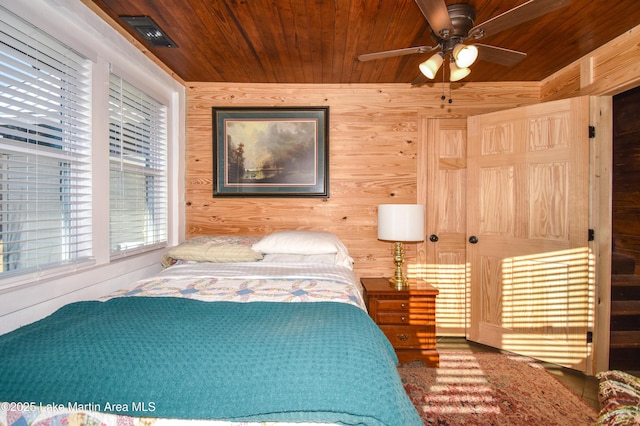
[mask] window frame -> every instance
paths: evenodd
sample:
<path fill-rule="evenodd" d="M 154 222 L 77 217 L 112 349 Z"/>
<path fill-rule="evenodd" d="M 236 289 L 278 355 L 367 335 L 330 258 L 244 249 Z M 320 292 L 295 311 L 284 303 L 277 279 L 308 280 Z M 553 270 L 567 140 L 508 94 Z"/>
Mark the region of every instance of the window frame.
<path fill-rule="evenodd" d="M 167 174 L 167 134 L 166 123 L 167 107 L 131 83 L 112 72 L 109 77 L 109 138 L 110 226 L 110 259 L 116 259 L 166 246 L 168 229 L 167 216 L 168 205 Z M 131 198 L 129 194 L 119 197 L 115 183 L 127 182 L 118 189 L 123 190 L 126 185 L 129 192 L 139 190 L 135 182 L 143 184 L 144 203 L 140 203 L 140 197 Z M 143 228 L 141 237 L 129 242 L 120 240 L 123 235 L 141 235 L 137 228 Z M 138 207 L 122 214 L 120 205 Z M 120 214 L 129 216 L 129 221 L 121 221 Z"/>
<path fill-rule="evenodd" d="M 4 8 L 0 8 L 3 25 L 0 47 L 0 111 L 7 123 L 0 128 L 0 187 L 0 237 L 7 237 L 3 249 L 0 276 L 1 280 L 44 270 L 52 270 L 85 263 L 92 259 L 91 184 L 91 61 L 52 36 L 36 28 Z"/>

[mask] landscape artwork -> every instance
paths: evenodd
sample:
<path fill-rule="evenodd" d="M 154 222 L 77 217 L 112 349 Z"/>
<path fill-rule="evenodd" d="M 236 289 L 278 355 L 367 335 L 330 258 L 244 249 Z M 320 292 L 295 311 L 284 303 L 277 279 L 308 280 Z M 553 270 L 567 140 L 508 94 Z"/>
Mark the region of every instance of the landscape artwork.
<path fill-rule="evenodd" d="M 218 109 L 214 108 L 214 176 L 216 183 L 214 187 L 214 195 L 307 196 L 328 196 L 328 168 L 327 159 L 328 147 L 327 134 L 328 108 L 296 109 L 266 108 L 232 108 Z"/>

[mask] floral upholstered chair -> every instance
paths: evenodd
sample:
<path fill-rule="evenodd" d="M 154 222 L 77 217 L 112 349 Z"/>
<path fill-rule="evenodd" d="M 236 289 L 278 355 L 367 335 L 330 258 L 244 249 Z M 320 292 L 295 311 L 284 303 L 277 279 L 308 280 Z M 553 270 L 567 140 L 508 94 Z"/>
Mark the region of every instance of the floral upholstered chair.
<path fill-rule="evenodd" d="M 626 425 L 640 425 L 640 378 L 618 370 L 610 370 L 598 374 L 597 377 L 600 381 L 599 386 L 599 401 L 601 410 L 595 425 L 619 426 Z"/>

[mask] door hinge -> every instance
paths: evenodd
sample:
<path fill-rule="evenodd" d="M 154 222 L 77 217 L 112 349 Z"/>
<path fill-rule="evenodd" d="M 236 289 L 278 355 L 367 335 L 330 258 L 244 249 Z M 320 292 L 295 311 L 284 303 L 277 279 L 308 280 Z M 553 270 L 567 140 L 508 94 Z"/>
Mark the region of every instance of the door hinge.
<path fill-rule="evenodd" d="M 593 332 L 591 331 L 587 331 L 586 338 L 586 342 L 588 343 L 592 343 L 593 341 Z"/>
<path fill-rule="evenodd" d="M 595 138 L 596 132 L 595 126 L 591 126 L 590 124 L 589 129 L 589 138 Z"/>
<path fill-rule="evenodd" d="M 595 239 L 595 231 L 593 229 L 589 229 L 588 232 L 588 241 L 594 241 Z"/>

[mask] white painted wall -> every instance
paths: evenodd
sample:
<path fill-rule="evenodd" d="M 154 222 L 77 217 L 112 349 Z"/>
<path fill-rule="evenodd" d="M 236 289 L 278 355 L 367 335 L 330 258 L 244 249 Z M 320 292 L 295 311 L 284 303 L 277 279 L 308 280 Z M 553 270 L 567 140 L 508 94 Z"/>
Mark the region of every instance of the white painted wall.
<path fill-rule="evenodd" d="M 93 184 L 93 261 L 67 270 L 45 271 L 18 277 L 0 279 L 0 334 L 37 320 L 51 313 L 63 305 L 74 301 L 93 299 L 128 286 L 132 281 L 150 276 L 161 269 L 159 261 L 164 249 L 110 262 L 109 254 L 109 199 L 104 195 L 109 193 L 108 134 L 108 78 L 110 69 L 168 107 L 169 195 L 169 246 L 174 245 L 183 240 L 185 227 L 184 190 L 185 87 L 165 72 L 95 14 L 79 0 L 0 0 L 0 5 L 81 53 L 93 61 L 92 82 L 93 92 L 92 96 Z"/>

